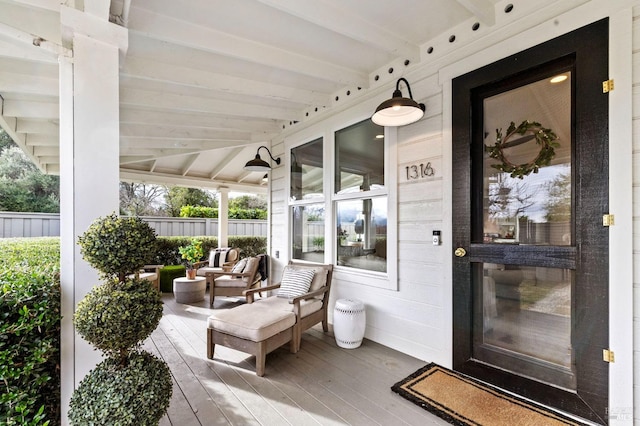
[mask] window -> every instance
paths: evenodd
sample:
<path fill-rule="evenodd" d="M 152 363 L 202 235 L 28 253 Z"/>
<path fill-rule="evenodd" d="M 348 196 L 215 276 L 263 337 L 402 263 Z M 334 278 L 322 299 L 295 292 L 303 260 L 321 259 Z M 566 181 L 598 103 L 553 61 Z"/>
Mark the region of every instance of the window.
<path fill-rule="evenodd" d="M 324 263 L 325 208 L 323 190 L 324 181 L 323 170 L 323 140 L 320 138 L 300 146 L 291 149 L 290 167 L 290 203 L 292 234 L 291 249 L 291 258 L 310 261 Z"/>
<path fill-rule="evenodd" d="M 388 203 L 385 182 L 385 151 L 384 128 L 375 124 L 369 119 L 335 132 L 335 192 L 334 196 L 336 219 L 336 265 L 379 272 L 387 272 L 387 219 Z"/>
<path fill-rule="evenodd" d="M 292 149 L 291 150 L 291 163 L 290 196 L 292 201 L 301 200 L 306 200 L 323 196 L 323 140 L 321 138 Z"/>
<path fill-rule="evenodd" d="M 336 206 L 337 240 L 337 265 L 382 272 L 387 272 L 386 252 L 387 242 L 387 197 L 382 197 L 337 201 Z"/>
<path fill-rule="evenodd" d="M 320 263 L 324 263 L 324 234 L 325 226 L 324 203 L 320 204 L 315 204 L 292 206 L 292 230 L 293 228 L 292 255 L 292 259 L 311 261 Z"/>

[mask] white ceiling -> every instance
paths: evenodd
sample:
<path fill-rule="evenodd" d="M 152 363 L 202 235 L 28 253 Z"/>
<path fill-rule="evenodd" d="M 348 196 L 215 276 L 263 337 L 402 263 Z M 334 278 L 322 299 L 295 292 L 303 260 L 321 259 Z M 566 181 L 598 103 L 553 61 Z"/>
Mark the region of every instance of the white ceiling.
<path fill-rule="evenodd" d="M 426 59 L 428 47 L 437 39 L 449 37 L 451 29 L 464 23 L 493 26 L 499 0 L 111 0 L 91 0 L 96 9 L 109 7 L 110 20 L 129 29 L 128 50 L 120 71 L 120 167 L 122 179 L 208 187 L 223 185 L 235 190 L 264 190 L 263 173 L 243 171 L 244 163 L 255 156 L 257 148 L 302 121 L 315 119 L 345 102 L 353 102 L 373 87 L 396 79 L 386 74 L 391 66 L 413 68 Z M 59 173 L 58 98 L 58 52 L 63 49 L 60 20 L 60 3 L 84 3 L 70 0 L 0 0 L 0 124 L 45 173 Z M 42 39 L 38 48 L 32 45 L 37 37 Z"/>

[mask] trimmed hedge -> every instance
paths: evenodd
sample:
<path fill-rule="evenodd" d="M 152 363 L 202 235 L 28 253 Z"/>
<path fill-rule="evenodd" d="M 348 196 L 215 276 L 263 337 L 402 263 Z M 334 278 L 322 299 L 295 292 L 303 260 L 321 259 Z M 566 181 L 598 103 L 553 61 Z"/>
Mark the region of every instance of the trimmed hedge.
<path fill-rule="evenodd" d="M 186 268 L 182 265 L 168 265 L 160 269 L 160 292 L 166 292 L 171 293 L 173 290 L 173 279 L 180 277 L 184 277 Z"/>
<path fill-rule="evenodd" d="M 60 416 L 60 378 L 59 374 L 60 354 L 60 319 L 59 238 L 33 238 L 29 239 L 0 239 L 0 380 L 2 384 L 0 394 L 0 424 L 13 425 L 58 425 Z"/>
<path fill-rule="evenodd" d="M 158 236 L 156 242 L 157 252 L 153 262 L 154 264 L 173 265 L 178 265 L 183 264 L 181 256 L 178 251 L 179 247 L 189 245 L 194 238 L 196 238 L 203 242 L 203 260 L 207 259 L 209 254 L 210 250 L 218 247 L 218 241 L 217 237 L 206 236 L 186 237 L 170 237 Z M 228 245 L 231 247 L 236 247 L 240 249 L 240 258 L 249 257 L 261 254 L 266 253 L 266 237 L 258 236 L 228 236 Z"/>

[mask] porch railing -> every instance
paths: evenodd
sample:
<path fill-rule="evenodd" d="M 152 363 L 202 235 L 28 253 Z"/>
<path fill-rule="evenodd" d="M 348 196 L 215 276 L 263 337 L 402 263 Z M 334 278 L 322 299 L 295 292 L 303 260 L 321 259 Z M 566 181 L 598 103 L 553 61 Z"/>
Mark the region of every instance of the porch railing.
<path fill-rule="evenodd" d="M 43 237 L 60 235 L 60 214 L 39 213 L 0 212 L 0 238 Z M 218 226 L 218 220 L 205 218 L 185 218 L 163 217 L 143 216 L 142 219 L 148 223 L 156 232 L 158 236 L 198 236 L 202 235 L 217 236 Z M 267 220 L 239 220 L 231 219 L 229 222 L 228 235 L 239 236 L 267 236 Z"/>

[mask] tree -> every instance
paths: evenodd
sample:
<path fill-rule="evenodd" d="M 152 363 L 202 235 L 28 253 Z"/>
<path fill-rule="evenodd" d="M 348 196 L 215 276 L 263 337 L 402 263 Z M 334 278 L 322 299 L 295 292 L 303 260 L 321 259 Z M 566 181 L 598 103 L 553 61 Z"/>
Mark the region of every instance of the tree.
<path fill-rule="evenodd" d="M 6 148 L 16 146 L 12 139 L 10 137 L 4 130 L 0 128 L 0 154 Z"/>
<path fill-rule="evenodd" d="M 571 178 L 570 171 L 566 171 L 555 176 L 552 181 L 548 182 L 546 186 L 548 197 L 545 203 L 545 208 L 547 212 L 545 218 L 547 222 L 569 222 L 571 218 Z"/>
<path fill-rule="evenodd" d="M 152 184 L 120 182 L 119 192 L 120 204 L 120 211 L 122 215 L 139 216 L 159 216 L 164 215 L 163 207 L 160 203 L 160 198 L 166 195 L 166 189 L 161 186 Z"/>
<path fill-rule="evenodd" d="M 267 210 L 267 202 L 264 196 L 243 195 L 241 196 L 235 197 L 229 200 L 229 208 L 246 209 L 246 210 L 253 209 L 258 209 Z"/>
<path fill-rule="evenodd" d="M 187 188 L 174 186 L 168 189 L 165 195 L 166 210 L 169 216 L 174 217 L 179 217 L 181 208 L 185 205 L 211 207 L 217 207 L 217 201 L 214 195 L 209 192 L 200 189 L 192 188 Z"/>
<path fill-rule="evenodd" d="M 40 212 L 55 213 L 59 212 L 59 177 L 42 173 L 15 144 L 4 131 L 0 129 L 0 210 L 5 211 L 28 212 Z"/>

